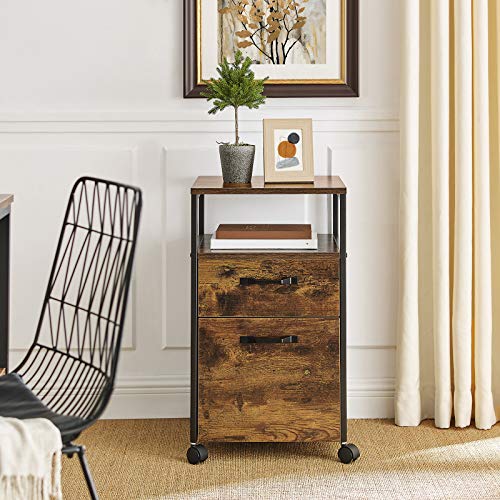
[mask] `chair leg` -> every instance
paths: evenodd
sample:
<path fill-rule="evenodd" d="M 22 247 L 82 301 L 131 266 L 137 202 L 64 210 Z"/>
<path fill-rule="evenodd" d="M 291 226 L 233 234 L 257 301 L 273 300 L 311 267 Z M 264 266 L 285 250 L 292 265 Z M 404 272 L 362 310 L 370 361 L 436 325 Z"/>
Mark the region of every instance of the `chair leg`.
<path fill-rule="evenodd" d="M 85 447 L 83 446 L 69 444 L 64 446 L 62 451 L 71 459 L 75 452 L 78 456 L 86 482 L 89 492 L 90 496 L 92 500 L 99 500 L 97 492 L 89 467 L 88 462 L 85 455 Z"/>
<path fill-rule="evenodd" d="M 95 485 L 91 474 L 89 468 L 87 460 L 85 454 L 85 447 L 81 446 L 79 451 L 78 455 L 80 462 L 85 478 L 90 495 L 93 500 L 98 500 L 98 497 Z"/>

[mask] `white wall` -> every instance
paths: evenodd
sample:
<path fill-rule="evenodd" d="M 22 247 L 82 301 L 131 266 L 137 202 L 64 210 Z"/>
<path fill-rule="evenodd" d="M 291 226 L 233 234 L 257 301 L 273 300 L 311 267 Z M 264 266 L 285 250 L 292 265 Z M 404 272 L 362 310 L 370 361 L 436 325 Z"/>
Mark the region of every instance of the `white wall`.
<path fill-rule="evenodd" d="M 196 175 L 219 174 L 216 140 L 231 138 L 232 125 L 230 113 L 214 118 L 208 116 L 205 101 L 182 99 L 182 0 L 1 0 L 0 5 L 0 192 L 13 192 L 11 358 L 13 367 L 33 337 L 68 190 L 78 175 L 91 174 L 135 183 L 143 189 L 145 203 L 131 305 L 116 391 L 107 414 L 113 417 L 175 417 L 188 415 L 189 381 L 189 256 L 189 187 Z M 310 117 L 314 118 L 315 166 L 317 174 L 340 173 L 348 187 L 348 363 L 349 413 L 350 417 L 391 416 L 392 409 L 397 288 L 398 159 L 399 53 L 399 0 L 360 0 L 360 99 L 274 99 L 257 112 L 244 113 L 241 136 L 262 148 L 262 117 Z M 321 206 L 304 196 L 285 199 L 253 198 L 253 203 L 238 199 L 208 199 L 209 230 L 218 222 L 253 220 L 306 221 L 323 224 Z M 262 159 L 257 155 L 255 174 L 262 174 Z"/>

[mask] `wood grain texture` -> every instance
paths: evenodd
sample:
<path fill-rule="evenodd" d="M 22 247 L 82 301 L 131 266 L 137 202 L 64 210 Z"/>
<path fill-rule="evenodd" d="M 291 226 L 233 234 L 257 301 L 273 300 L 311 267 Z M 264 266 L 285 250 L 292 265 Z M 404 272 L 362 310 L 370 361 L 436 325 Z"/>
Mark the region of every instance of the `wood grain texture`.
<path fill-rule="evenodd" d="M 312 239 L 312 231 L 311 224 L 220 224 L 215 233 L 217 239 Z"/>
<path fill-rule="evenodd" d="M 217 317 L 221 316 L 240 317 L 339 317 L 339 261 L 328 254 L 263 254 L 239 255 L 215 254 L 200 255 L 198 273 L 198 309 L 200 317 Z M 298 285 L 256 284 L 245 286 L 240 285 L 240 278 L 251 278 L 259 280 L 277 280 L 286 277 L 298 277 Z"/>
<path fill-rule="evenodd" d="M 199 176 L 191 187 L 191 194 L 293 194 L 345 194 L 347 190 L 345 185 L 339 176 L 315 176 L 313 183 L 293 183 L 265 184 L 263 176 L 253 176 L 250 185 L 234 186 L 225 186 L 221 176 Z"/>
<path fill-rule="evenodd" d="M 339 324 L 337 319 L 258 318 L 254 319 L 200 318 L 199 323 L 199 436 L 201 441 L 241 441 L 256 442 L 279 441 L 331 441 L 339 439 L 340 431 L 339 364 Z M 295 344 L 239 344 L 240 336 L 248 335 L 261 336 L 298 335 L 299 341 Z"/>

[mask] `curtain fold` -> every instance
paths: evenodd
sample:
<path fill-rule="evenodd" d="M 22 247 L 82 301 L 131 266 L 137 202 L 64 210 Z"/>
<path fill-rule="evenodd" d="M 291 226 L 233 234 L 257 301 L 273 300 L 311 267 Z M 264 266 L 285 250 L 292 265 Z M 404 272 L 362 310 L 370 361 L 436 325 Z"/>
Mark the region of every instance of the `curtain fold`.
<path fill-rule="evenodd" d="M 449 165 L 450 134 L 449 75 L 450 68 L 449 43 L 450 32 L 449 28 L 450 10 L 448 1 L 438 1 L 431 4 L 431 72 L 435 77 L 435 85 L 431 85 L 431 104 L 432 186 L 433 286 L 434 310 L 433 320 L 434 340 L 433 344 L 435 353 L 434 362 L 436 400 L 435 411 L 435 419 L 438 426 L 446 426 L 450 421 L 452 405 L 451 396 L 450 318 L 450 280 L 449 275 L 450 263 L 449 198 L 450 180 L 449 169 L 439 167 Z"/>
<path fill-rule="evenodd" d="M 407 2 L 403 10 L 404 16 L 403 23 L 415 36 L 404 37 L 402 41 L 402 51 L 407 57 L 402 57 L 402 85 L 407 91 L 401 93 L 401 151 L 402 163 L 408 167 L 401 170 L 401 216 L 405 223 L 400 225 L 404 244 L 401 249 L 401 264 L 400 273 L 402 277 L 400 284 L 401 309 L 404 313 L 399 315 L 399 329 L 401 333 L 399 344 L 399 385 L 401 389 L 395 397 L 401 399 L 399 406 L 407 421 L 412 425 L 418 424 L 419 418 L 416 411 L 420 406 L 419 379 L 419 370 L 412 357 L 419 351 L 418 321 L 418 243 L 411 238 L 418 230 L 418 194 L 413 188 L 418 182 L 418 164 L 419 160 L 418 131 L 413 125 L 418 122 L 419 110 L 419 11 L 417 2 Z"/>
<path fill-rule="evenodd" d="M 473 116 L 474 130 L 474 175 L 473 179 L 474 189 L 474 273 L 475 279 L 474 296 L 475 400 L 475 418 L 476 426 L 483 429 L 491 427 L 496 421 L 492 389 L 492 288 L 490 200 L 490 163 L 489 118 L 490 112 L 488 66 L 489 61 L 488 38 L 488 0 L 479 0 L 473 2 L 473 52 L 474 112 Z"/>
<path fill-rule="evenodd" d="M 469 426 L 473 417 L 477 428 L 488 429 L 500 418 L 494 409 L 500 405 L 498 390 L 494 380 L 500 361 L 499 336 L 500 320 L 493 304 L 500 304 L 500 268 L 492 259 L 492 248 L 500 248 L 500 235 L 492 221 L 498 220 L 496 194 L 500 193 L 498 147 L 491 149 L 490 138 L 493 131 L 498 136 L 498 34 L 488 33 L 498 26 L 499 11 L 497 0 L 403 0 L 401 107 L 401 166 L 400 297 L 398 331 L 398 369 L 395 402 L 396 424 L 401 425 L 417 425 L 423 418 L 434 418 L 437 427 L 450 427 L 453 416 L 457 427 Z"/>
<path fill-rule="evenodd" d="M 472 163 L 473 140 L 472 117 L 472 17 L 471 0 L 455 0 L 455 70 L 454 74 L 455 86 L 455 190 L 454 265 L 452 316 L 452 328 L 454 371 L 454 392 L 455 426 L 462 427 L 469 425 L 472 411 L 472 396 L 471 392 L 472 374 L 472 227 L 473 214 Z"/>

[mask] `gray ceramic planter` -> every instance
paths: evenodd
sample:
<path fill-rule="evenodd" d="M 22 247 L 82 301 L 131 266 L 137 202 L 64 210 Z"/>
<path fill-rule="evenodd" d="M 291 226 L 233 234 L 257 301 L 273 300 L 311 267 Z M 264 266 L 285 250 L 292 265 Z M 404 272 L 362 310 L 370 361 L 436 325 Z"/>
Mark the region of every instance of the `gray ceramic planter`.
<path fill-rule="evenodd" d="M 248 184 L 251 182 L 255 152 L 255 145 L 238 145 L 238 146 L 226 144 L 219 145 L 219 151 L 221 163 L 223 178 L 225 184 Z"/>

